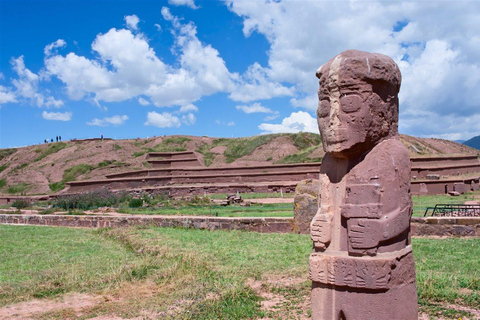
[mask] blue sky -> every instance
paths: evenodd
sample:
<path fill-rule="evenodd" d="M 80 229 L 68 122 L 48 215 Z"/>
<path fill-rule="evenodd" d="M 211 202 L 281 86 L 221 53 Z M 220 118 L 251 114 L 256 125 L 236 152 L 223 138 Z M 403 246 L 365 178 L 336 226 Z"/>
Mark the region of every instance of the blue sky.
<path fill-rule="evenodd" d="M 403 78 L 400 96 L 400 132 L 416 136 L 452 139 L 467 139 L 480 133 L 480 3 L 452 1 L 379 2 L 373 1 L 236 1 L 162 0 L 152 1 L 46 1 L 0 0 L 0 148 L 41 143 L 45 139 L 61 135 L 63 139 L 97 137 L 132 138 L 175 134 L 204 135 L 219 137 L 249 136 L 264 133 L 308 131 L 318 132 L 315 119 L 317 80 L 314 73 L 318 67 L 343 50 L 356 49 L 387 54 L 399 64 Z"/>

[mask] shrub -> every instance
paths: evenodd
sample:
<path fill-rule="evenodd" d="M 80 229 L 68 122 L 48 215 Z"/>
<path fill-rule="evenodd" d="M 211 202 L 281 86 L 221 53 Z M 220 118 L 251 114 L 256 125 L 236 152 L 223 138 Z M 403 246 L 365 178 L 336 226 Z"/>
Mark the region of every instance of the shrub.
<path fill-rule="evenodd" d="M 132 208 L 138 208 L 143 206 L 143 199 L 131 199 L 129 202 L 129 207 Z"/>
<path fill-rule="evenodd" d="M 102 189 L 102 190 L 83 193 L 82 194 L 70 195 L 58 197 L 53 205 L 55 207 L 61 208 L 65 210 L 81 209 L 83 210 L 92 209 L 105 206 L 109 206 L 110 207 L 118 205 L 120 201 L 120 196 L 117 195 L 106 189 Z"/>
<path fill-rule="evenodd" d="M 76 179 L 79 175 L 85 174 L 91 171 L 94 167 L 90 165 L 86 164 L 79 164 L 71 167 L 65 170 L 63 174 L 63 178 L 62 181 L 65 182 L 72 181 Z"/>
<path fill-rule="evenodd" d="M 29 165 L 27 163 L 23 163 L 25 164 L 20 165 L 13 170 L 20 170 L 26 167 L 27 166 Z"/>
<path fill-rule="evenodd" d="M 214 146 L 206 143 L 201 144 L 196 150 L 197 153 L 203 154 L 204 158 L 204 163 L 207 167 L 211 165 L 215 158 L 215 154 L 209 150 Z"/>
<path fill-rule="evenodd" d="M 277 164 L 299 163 L 314 162 L 321 162 L 322 158 L 321 157 L 317 158 L 313 158 L 309 157 L 310 153 L 316 149 L 318 147 L 314 146 L 309 147 L 309 148 L 302 150 L 299 152 L 295 154 L 289 155 L 275 162 Z"/>
<path fill-rule="evenodd" d="M 10 186 L 7 190 L 8 193 L 12 194 L 21 193 L 25 192 L 28 188 L 28 185 L 25 183 L 23 182 L 18 184 Z"/>
<path fill-rule="evenodd" d="M 165 139 L 159 144 L 155 146 L 155 150 L 153 151 L 162 152 L 176 152 L 185 151 L 186 149 L 184 145 L 184 143 L 192 140 L 189 138 L 179 136 L 181 137 L 172 137 Z"/>
<path fill-rule="evenodd" d="M 230 163 L 244 156 L 251 154 L 257 148 L 263 145 L 268 143 L 280 135 L 272 134 L 270 135 L 264 135 L 256 136 L 248 138 L 226 139 L 218 139 L 214 141 L 214 145 L 224 145 L 227 147 L 224 153 L 227 163 Z"/>
<path fill-rule="evenodd" d="M 134 158 L 141 156 L 142 156 L 146 153 L 148 152 L 144 150 L 145 151 L 138 151 L 133 153 L 133 157 L 136 157 Z"/>
<path fill-rule="evenodd" d="M 113 150 L 116 151 L 122 149 L 122 147 L 120 145 L 116 144 L 113 145 Z"/>
<path fill-rule="evenodd" d="M 7 185 L 7 183 L 6 179 L 0 179 L 0 188 L 2 188 Z"/>
<path fill-rule="evenodd" d="M 179 136 L 181 137 L 171 137 L 166 139 L 162 141 L 162 144 L 183 144 L 184 142 L 191 141 L 191 139 L 190 138 Z"/>
<path fill-rule="evenodd" d="M 8 166 L 7 164 L 0 166 L 0 173 L 5 170 Z"/>
<path fill-rule="evenodd" d="M 97 166 L 98 167 L 100 168 L 110 166 L 117 166 L 115 167 L 123 166 L 126 164 L 122 162 L 118 162 L 117 160 L 105 160 L 103 161 L 98 163 Z"/>
<path fill-rule="evenodd" d="M 14 148 L 10 148 L 8 149 L 0 149 L 0 160 L 9 156 L 17 151 L 18 150 Z"/>
<path fill-rule="evenodd" d="M 301 133 L 293 134 L 290 136 L 293 143 L 299 150 L 303 150 L 310 147 L 320 145 L 321 141 L 321 138 L 319 134 L 312 133 L 300 132 Z"/>
<path fill-rule="evenodd" d="M 40 156 L 35 159 L 35 161 L 38 161 L 44 158 L 49 155 L 57 152 L 67 147 L 67 144 L 63 142 L 56 142 L 58 143 L 53 143 L 49 145 L 46 148 L 42 148 L 40 152 L 41 152 Z"/>
<path fill-rule="evenodd" d="M 54 192 L 56 192 L 64 189 L 65 187 L 65 183 L 62 181 L 59 182 L 51 183 L 49 185 L 50 190 Z"/>
<path fill-rule="evenodd" d="M 18 209 L 22 209 L 27 207 L 30 206 L 30 202 L 28 200 L 22 199 L 18 199 L 13 202 L 12 207 L 14 207 Z"/>

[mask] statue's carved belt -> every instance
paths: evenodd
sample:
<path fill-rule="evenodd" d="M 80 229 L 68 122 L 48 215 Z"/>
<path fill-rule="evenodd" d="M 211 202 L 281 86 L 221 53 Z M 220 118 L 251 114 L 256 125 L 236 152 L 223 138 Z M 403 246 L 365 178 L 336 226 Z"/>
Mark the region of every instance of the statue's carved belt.
<path fill-rule="evenodd" d="M 379 255 L 374 257 L 357 257 L 345 255 L 330 255 L 325 253 L 315 252 L 310 255 L 310 272 L 309 276 L 312 281 L 331 285 L 355 288 L 378 289 L 389 289 L 392 270 L 396 267 L 399 260 L 411 252 L 411 246 L 407 246 L 406 248 L 400 251 L 390 254 Z"/>

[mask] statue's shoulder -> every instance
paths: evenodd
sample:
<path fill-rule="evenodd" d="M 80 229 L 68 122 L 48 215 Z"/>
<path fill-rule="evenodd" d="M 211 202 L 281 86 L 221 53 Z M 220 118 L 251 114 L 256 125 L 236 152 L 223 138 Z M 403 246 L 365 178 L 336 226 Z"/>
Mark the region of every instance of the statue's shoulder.
<path fill-rule="evenodd" d="M 407 149 L 401 141 L 399 137 L 394 137 L 382 141 L 372 149 L 369 155 L 371 157 L 376 157 L 374 158 L 380 157 L 380 159 L 391 159 L 398 163 L 402 162 L 409 163 L 410 159 L 409 158 L 409 154 Z"/>

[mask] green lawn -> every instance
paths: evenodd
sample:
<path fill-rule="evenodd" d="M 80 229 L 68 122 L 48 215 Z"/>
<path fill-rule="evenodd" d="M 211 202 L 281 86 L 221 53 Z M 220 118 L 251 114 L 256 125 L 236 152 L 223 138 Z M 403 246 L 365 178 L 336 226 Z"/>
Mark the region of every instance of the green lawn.
<path fill-rule="evenodd" d="M 247 200 L 251 199 L 272 198 L 293 198 L 295 195 L 295 193 L 287 193 L 283 192 L 283 194 L 279 192 L 276 192 L 272 193 L 243 193 L 239 194 L 242 198 Z M 219 193 L 217 194 L 209 194 L 208 196 L 212 199 L 226 199 L 227 195 L 227 193 Z"/>
<path fill-rule="evenodd" d="M 293 217 L 293 203 L 278 203 L 276 204 L 253 204 L 249 207 L 237 205 L 225 206 L 214 205 L 208 206 L 191 206 L 169 207 L 147 208 L 119 208 L 117 211 L 121 213 L 159 215 L 202 215 L 224 217 Z"/>
<path fill-rule="evenodd" d="M 176 228 L 136 228 L 100 230 L 23 226 L 0 226 L 0 306 L 35 297 L 57 296 L 67 292 L 85 292 L 117 295 L 117 300 L 104 302 L 85 311 L 87 315 L 114 314 L 125 317 L 141 316 L 143 310 L 166 312 L 175 306 L 174 318 L 185 319 L 253 319 L 266 316 L 279 319 L 302 313 L 301 303 L 309 295 L 310 283 L 307 279 L 308 271 L 308 259 L 311 249 L 311 241 L 308 235 L 286 234 L 266 234 L 236 231 L 212 231 Z M 413 239 L 417 271 L 417 283 L 421 310 L 433 315 L 440 315 L 450 319 L 457 318 L 466 314 L 447 307 L 451 303 L 480 310 L 480 270 L 479 266 L 480 248 L 480 238 L 468 239 Z M 278 309 L 266 311 L 260 309 L 260 298 L 246 282 L 255 280 L 260 282 L 262 290 L 274 294 L 280 294 L 285 298 Z M 301 279 L 293 284 L 282 285 L 281 279 Z M 45 318 L 63 318 L 64 314 L 49 313 Z M 127 295 L 122 298 L 121 289 L 126 287 Z M 143 292 L 145 287 L 151 288 L 148 293 Z"/>
<path fill-rule="evenodd" d="M 120 243 L 100 237 L 91 230 L 25 226 L 8 226 L 0 225 L 0 306 L 18 300 L 28 299 L 34 297 L 45 297 L 71 291 L 79 291 L 99 289 L 108 284 L 130 279 L 132 271 L 140 264 L 134 253 L 123 247 Z"/>
<path fill-rule="evenodd" d="M 413 206 L 413 216 L 423 216 L 427 207 L 433 207 L 437 204 L 462 204 L 466 201 L 471 200 L 479 200 L 480 191 L 474 191 L 476 192 L 471 192 L 457 196 L 443 195 L 434 195 L 422 196 L 416 195 L 412 196 Z"/>

